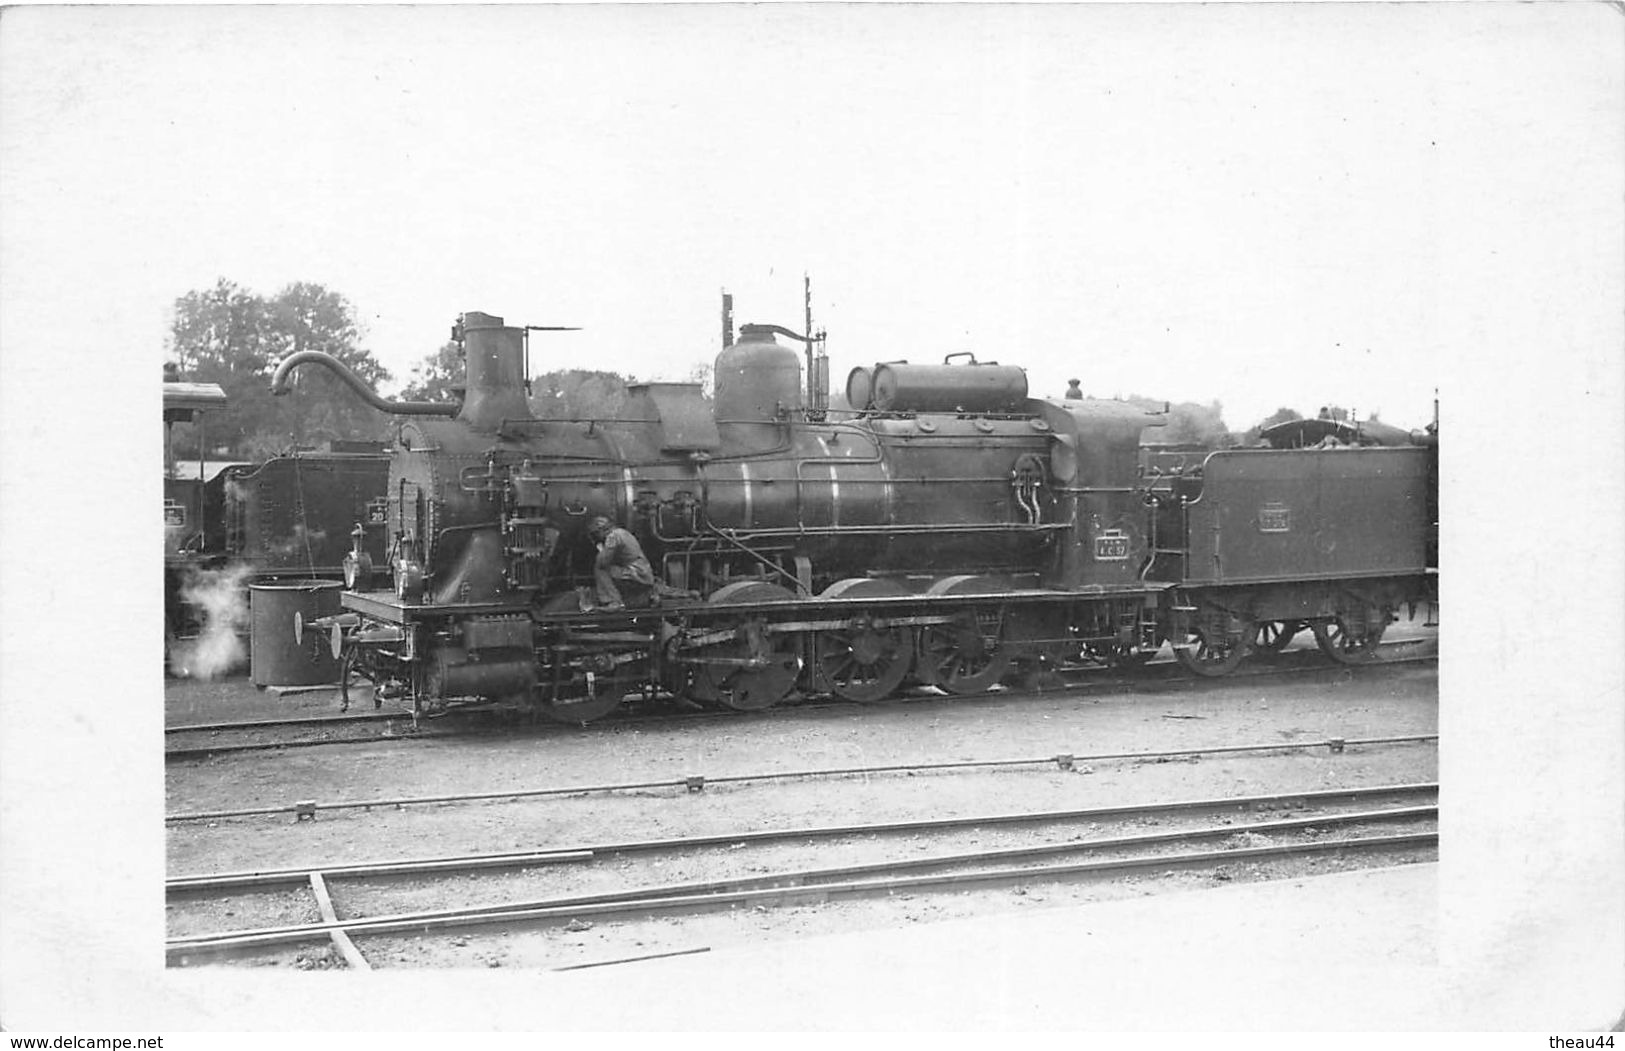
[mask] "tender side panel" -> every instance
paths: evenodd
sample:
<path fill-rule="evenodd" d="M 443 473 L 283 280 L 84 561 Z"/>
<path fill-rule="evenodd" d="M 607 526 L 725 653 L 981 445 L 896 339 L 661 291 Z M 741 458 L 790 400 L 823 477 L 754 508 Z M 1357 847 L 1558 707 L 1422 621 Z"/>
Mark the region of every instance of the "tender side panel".
<path fill-rule="evenodd" d="M 1429 451 L 1417 447 L 1319 450 L 1252 450 L 1215 453 L 1206 460 L 1202 496 L 1189 506 L 1187 582 L 1232 584 L 1253 581 L 1390 575 L 1423 572 L 1427 566 Z"/>
<path fill-rule="evenodd" d="M 378 566 L 387 558 L 384 507 L 390 464 L 385 456 L 314 456 L 274 458 L 251 473 L 240 474 L 227 496 L 238 503 L 237 515 L 243 531 L 242 550 L 234 553 L 253 561 L 262 572 L 302 572 L 337 576 L 341 572 L 344 555 L 351 549 L 353 527 L 360 523 L 365 531 L 364 548 Z"/>

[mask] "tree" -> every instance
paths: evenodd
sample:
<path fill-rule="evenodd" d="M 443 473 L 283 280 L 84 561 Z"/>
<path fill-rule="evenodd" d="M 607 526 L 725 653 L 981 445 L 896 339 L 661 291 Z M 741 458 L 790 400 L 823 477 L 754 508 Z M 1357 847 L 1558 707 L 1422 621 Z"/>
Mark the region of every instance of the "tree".
<path fill-rule="evenodd" d="M 1222 418 L 1222 404 L 1216 400 L 1205 406 L 1191 402 L 1168 405 L 1167 424 L 1158 432 L 1147 432 L 1148 439 L 1156 444 L 1170 444 L 1195 445 L 1210 449 L 1230 448 L 1237 444 L 1238 438 L 1227 429 Z M 1161 411 L 1166 402 L 1137 395 L 1130 395 L 1126 401 L 1153 411 Z"/>
<path fill-rule="evenodd" d="M 363 383 L 375 390 L 391 375 L 367 350 L 360 349 L 360 331 L 351 306 L 343 296 L 314 283 L 300 282 L 285 287 L 269 304 L 279 359 L 308 349 L 329 354 L 351 369 Z M 287 408 L 275 419 L 276 430 L 303 444 L 342 438 L 371 439 L 381 437 L 387 430 L 388 418 L 364 402 L 351 388 L 328 369 L 307 367 L 294 374 L 292 393 L 277 401 L 287 401 Z"/>
<path fill-rule="evenodd" d="M 352 307 L 342 295 L 308 281 L 290 284 L 270 299 L 254 294 L 221 277 L 213 288 L 190 292 L 176 300 L 170 347 L 172 361 L 189 381 L 218 383 L 229 397 L 226 410 L 211 414 L 207 432 L 210 446 L 229 457 L 260 459 L 298 444 L 311 445 L 338 438 L 371 439 L 384 435 L 388 421 L 327 370 L 306 368 L 296 374 L 290 395 L 274 398 L 268 387 L 276 365 L 298 350 L 319 350 L 335 356 L 374 389 L 390 375 L 360 344 L 361 334 Z M 196 434 L 176 434 L 177 453 L 198 454 Z"/>
<path fill-rule="evenodd" d="M 176 455 L 201 455 L 198 442 L 207 439 L 211 453 L 242 457 L 248 453 L 248 439 L 270 418 L 273 408 L 268 390 L 268 369 L 278 353 L 271 314 L 266 301 L 223 278 L 211 289 L 190 292 L 176 300 L 171 333 L 171 358 L 178 376 L 192 382 L 219 384 L 228 397 L 226 409 L 210 411 L 202 425 L 178 425 L 173 436 Z"/>
<path fill-rule="evenodd" d="M 694 365 L 685 378 L 686 382 L 696 383 L 700 385 L 702 398 L 709 404 L 713 400 L 715 389 L 714 367 L 711 361 L 703 361 Z"/>
<path fill-rule="evenodd" d="M 616 419 L 627 400 L 630 379 L 614 372 L 599 370 L 560 369 L 543 373 L 532 380 L 529 404 L 533 413 L 541 419 Z M 454 403 L 466 382 L 466 362 L 462 348 L 455 342 L 448 342 L 413 365 L 410 382 L 401 390 L 400 399 Z M 713 366 L 702 362 L 691 369 L 685 381 L 701 384 L 703 399 L 710 403 Z"/>
<path fill-rule="evenodd" d="M 1196 444 L 1213 449 L 1229 448 L 1235 444 L 1235 439 L 1226 427 L 1222 418 L 1222 405 L 1216 400 L 1205 406 L 1194 403 L 1181 403 L 1172 407 L 1171 419 L 1166 432 L 1166 440 L 1172 443 L 1183 443 Z"/>
<path fill-rule="evenodd" d="M 530 403 L 533 411 L 539 418 L 570 419 L 615 418 L 628 399 L 627 380 L 617 373 L 598 370 L 570 370 L 549 371 L 534 379 Z"/>
<path fill-rule="evenodd" d="M 1288 407 L 1280 407 L 1257 424 L 1251 427 L 1241 435 L 1240 444 L 1247 446 L 1252 446 L 1260 444 L 1262 431 L 1270 427 L 1283 423 L 1299 420 L 1303 418 L 1301 414 Z"/>
<path fill-rule="evenodd" d="M 1283 423 L 1303 419 L 1302 415 L 1293 409 L 1286 407 L 1281 407 L 1258 423 L 1255 429 L 1262 430 Z"/>
<path fill-rule="evenodd" d="M 412 379 L 401 391 L 400 400 L 443 402 L 455 402 L 466 381 L 466 369 L 463 350 L 455 341 L 448 341 L 442 347 L 423 358 L 412 370 Z"/>
<path fill-rule="evenodd" d="M 171 333 L 171 352 L 180 373 L 194 376 L 194 382 L 219 382 L 202 376 L 208 373 L 219 375 L 252 374 L 263 370 L 275 352 L 270 311 L 265 300 L 244 290 L 222 277 L 213 289 L 191 292 L 177 299 Z"/>

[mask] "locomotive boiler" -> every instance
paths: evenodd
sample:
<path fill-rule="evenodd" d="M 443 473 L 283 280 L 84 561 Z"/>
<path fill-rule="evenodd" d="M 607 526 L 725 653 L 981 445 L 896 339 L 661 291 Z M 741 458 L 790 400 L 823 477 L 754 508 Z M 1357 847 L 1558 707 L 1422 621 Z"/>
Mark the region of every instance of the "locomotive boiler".
<path fill-rule="evenodd" d="M 801 691 L 878 701 L 910 682 L 968 694 L 1070 657 L 1134 663 L 1168 640 L 1197 671 L 1227 671 L 1262 622 L 1372 623 L 1426 590 L 1426 568 L 1404 555 L 1377 575 L 1406 578 L 1388 590 L 1334 589 L 1318 579 L 1299 594 L 1285 577 L 1188 577 L 1207 555 L 1191 537 L 1232 487 L 1211 485 L 1196 472 L 1146 473 L 1140 435 L 1162 417 L 1119 401 L 1029 398 L 1021 369 L 958 356 L 939 365 L 879 364 L 858 384 L 851 412 L 829 412 L 818 339 L 772 325 L 746 325 L 716 359 L 711 404 L 696 383 L 637 383 L 616 419 L 538 420 L 526 400 L 530 328 L 471 311 L 452 330 L 466 361 L 466 393 L 454 404 L 382 400 L 336 360 L 316 352 L 297 353 L 277 368 L 272 390 L 283 392 L 292 369 L 311 361 L 335 370 L 374 407 L 401 416 L 387 489 L 389 591 L 364 590 L 372 560 L 359 548 L 350 558 L 343 614 L 320 625 L 346 670 L 425 713 L 468 704 L 524 707 L 565 721 L 584 721 L 610 712 L 630 694 L 684 696 L 700 703 L 750 711 Z M 586 526 L 600 514 L 634 533 L 662 581 L 641 607 L 605 612 L 585 601 L 596 554 Z M 1357 556 L 1325 578 L 1347 584 L 1364 571 Z M 809 384 L 803 388 L 801 356 L 778 337 L 807 344 Z M 1375 601 L 1370 617 L 1338 603 Z"/>

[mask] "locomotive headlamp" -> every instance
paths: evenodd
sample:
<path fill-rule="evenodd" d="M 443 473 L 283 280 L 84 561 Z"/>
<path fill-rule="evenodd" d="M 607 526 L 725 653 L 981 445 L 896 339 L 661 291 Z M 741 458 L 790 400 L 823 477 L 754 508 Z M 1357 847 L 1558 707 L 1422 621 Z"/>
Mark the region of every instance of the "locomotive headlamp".
<path fill-rule="evenodd" d="M 394 591 L 397 598 L 406 601 L 415 601 L 421 597 L 424 587 L 423 566 L 410 558 L 399 558 L 394 564 Z"/>
<path fill-rule="evenodd" d="M 364 549 L 365 527 L 358 522 L 352 531 L 352 548 L 343 558 L 343 571 L 345 587 L 350 590 L 356 590 L 366 583 L 370 583 L 373 567 L 370 556 Z"/>

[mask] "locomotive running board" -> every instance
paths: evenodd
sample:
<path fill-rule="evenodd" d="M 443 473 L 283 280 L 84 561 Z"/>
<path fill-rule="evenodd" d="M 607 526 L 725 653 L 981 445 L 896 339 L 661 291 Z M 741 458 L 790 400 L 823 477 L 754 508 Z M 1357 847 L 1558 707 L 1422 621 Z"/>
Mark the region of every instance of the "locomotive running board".
<path fill-rule="evenodd" d="M 703 602 L 673 604 L 619 611 L 566 612 L 536 615 L 539 623 L 617 622 L 628 615 L 639 616 L 655 615 L 772 613 L 792 610 L 802 614 L 832 613 L 861 606 L 868 610 L 905 609 L 923 604 L 940 608 L 974 607 L 995 604 L 1032 602 L 1059 603 L 1089 599 L 1144 598 L 1172 588 L 1173 584 L 1155 583 L 1119 589 L 1093 587 L 1076 589 L 1019 589 L 983 594 L 934 595 L 914 594 L 844 598 L 813 597 L 715 605 Z M 532 610 L 525 601 L 473 603 L 405 604 L 391 592 L 345 592 L 341 594 L 341 607 L 384 622 L 404 625 L 431 618 L 521 614 Z"/>
<path fill-rule="evenodd" d="M 344 591 L 340 597 L 342 607 L 388 623 L 407 625 L 421 619 L 460 616 L 516 614 L 526 613 L 530 607 L 526 601 L 469 603 L 429 604 L 405 604 L 391 592 L 358 592 Z"/>

